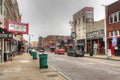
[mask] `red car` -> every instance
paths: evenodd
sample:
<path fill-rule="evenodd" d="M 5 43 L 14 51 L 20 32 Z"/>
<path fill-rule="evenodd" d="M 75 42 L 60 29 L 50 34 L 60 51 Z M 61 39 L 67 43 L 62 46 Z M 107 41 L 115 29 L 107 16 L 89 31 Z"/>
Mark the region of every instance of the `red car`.
<path fill-rule="evenodd" d="M 65 52 L 65 50 L 63 49 L 55 49 L 55 54 L 64 54 Z"/>

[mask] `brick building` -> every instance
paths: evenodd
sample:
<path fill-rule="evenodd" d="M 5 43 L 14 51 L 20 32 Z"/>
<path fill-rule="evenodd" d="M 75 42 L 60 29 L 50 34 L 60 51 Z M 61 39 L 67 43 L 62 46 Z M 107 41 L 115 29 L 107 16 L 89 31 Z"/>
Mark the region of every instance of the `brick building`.
<path fill-rule="evenodd" d="M 110 49 L 111 49 L 113 56 L 115 54 L 116 55 L 120 55 L 120 0 L 117 1 L 107 6 L 106 7 L 106 33 L 107 31 L 106 35 L 108 39 L 107 44 L 107 48 Z M 114 38 L 117 38 L 117 45 L 114 46 L 112 43 L 112 39 Z"/>

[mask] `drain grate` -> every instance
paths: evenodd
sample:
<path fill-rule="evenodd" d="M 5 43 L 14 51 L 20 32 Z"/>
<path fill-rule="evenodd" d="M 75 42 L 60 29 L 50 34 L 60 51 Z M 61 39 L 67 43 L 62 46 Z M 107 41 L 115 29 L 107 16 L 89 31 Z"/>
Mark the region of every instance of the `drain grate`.
<path fill-rule="evenodd" d="M 55 74 L 48 74 L 47 77 L 57 77 L 59 75 Z"/>
<path fill-rule="evenodd" d="M 4 74 L 0 72 L 0 76 L 3 76 Z"/>

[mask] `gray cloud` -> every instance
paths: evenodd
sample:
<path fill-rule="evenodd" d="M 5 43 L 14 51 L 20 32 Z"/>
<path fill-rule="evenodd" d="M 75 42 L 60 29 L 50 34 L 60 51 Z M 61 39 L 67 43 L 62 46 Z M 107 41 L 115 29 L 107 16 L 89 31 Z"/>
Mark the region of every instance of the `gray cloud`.
<path fill-rule="evenodd" d="M 94 16 L 95 20 L 103 19 L 104 17 L 104 7 L 102 7 L 102 4 L 108 4 L 118 0 L 98 0 L 100 1 L 94 0 L 17 0 L 20 8 L 20 12 L 23 14 L 22 17 L 22 21 L 24 22 L 28 22 L 30 25 L 30 34 L 32 34 L 35 36 L 31 39 L 36 40 L 37 40 L 38 36 L 44 36 L 57 34 L 58 35 L 69 35 L 70 33 L 70 26 L 69 21 L 72 20 L 72 15 L 84 7 L 89 6 L 95 7 L 94 8 Z"/>

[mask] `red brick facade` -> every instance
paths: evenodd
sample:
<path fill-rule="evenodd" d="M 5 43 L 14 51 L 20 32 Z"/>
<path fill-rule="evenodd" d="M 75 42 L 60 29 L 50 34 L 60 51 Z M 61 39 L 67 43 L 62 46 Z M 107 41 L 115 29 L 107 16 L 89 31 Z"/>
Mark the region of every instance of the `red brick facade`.
<path fill-rule="evenodd" d="M 106 33 L 107 31 L 106 35 L 107 33 L 107 37 L 109 37 L 109 32 L 111 31 L 120 30 L 120 22 L 116 22 L 111 24 L 109 22 L 111 21 L 109 19 L 111 14 L 116 12 L 119 11 L 120 11 L 120 1 L 118 1 L 112 4 L 107 6 L 106 9 L 106 28 L 107 26 L 106 31 L 107 29 Z"/>

